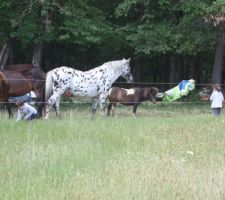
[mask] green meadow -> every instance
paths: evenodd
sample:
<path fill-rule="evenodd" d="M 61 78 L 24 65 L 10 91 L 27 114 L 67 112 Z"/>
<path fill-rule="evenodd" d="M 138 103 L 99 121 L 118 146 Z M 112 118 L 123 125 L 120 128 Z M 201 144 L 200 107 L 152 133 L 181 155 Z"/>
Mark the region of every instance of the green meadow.
<path fill-rule="evenodd" d="M 138 108 L 136 120 L 132 115 L 132 108 L 119 106 L 116 110 L 116 117 L 103 117 L 98 112 L 95 119 L 91 120 L 91 106 L 84 106 L 62 107 L 62 120 L 56 118 L 53 111 L 49 120 L 40 119 L 29 122 L 15 122 L 15 118 L 9 120 L 5 111 L 1 109 L 0 124 L 0 199 L 19 200 L 23 199 L 58 200 L 65 199 L 104 200 L 108 199 L 121 200 L 147 200 L 151 199 L 155 200 L 194 199 L 213 200 L 225 199 L 225 110 L 219 118 L 211 116 L 210 104 L 159 104 L 144 104 Z"/>

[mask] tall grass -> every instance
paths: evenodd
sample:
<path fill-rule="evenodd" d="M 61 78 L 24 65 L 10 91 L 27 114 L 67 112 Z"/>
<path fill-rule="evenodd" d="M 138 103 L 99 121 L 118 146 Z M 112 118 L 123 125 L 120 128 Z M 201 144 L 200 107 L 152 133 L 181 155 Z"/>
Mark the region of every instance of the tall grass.
<path fill-rule="evenodd" d="M 67 108 L 62 108 L 62 120 L 58 120 L 54 115 L 48 120 L 37 120 L 30 123 L 21 121 L 16 124 L 15 119 L 8 120 L 3 111 L 1 116 L 0 127 L 0 199 L 121 199 L 209 199 L 225 199 L 225 136 L 224 132 L 225 122 L 225 113 L 216 118 L 211 116 L 209 105 L 196 105 L 186 106 L 177 104 L 169 105 L 153 105 L 145 104 L 138 109 L 138 114 L 135 120 L 131 114 L 131 108 L 120 107 L 116 108 L 117 117 L 104 117 L 97 114 L 96 119 L 92 120 L 90 116 L 90 108 L 79 107 Z"/>

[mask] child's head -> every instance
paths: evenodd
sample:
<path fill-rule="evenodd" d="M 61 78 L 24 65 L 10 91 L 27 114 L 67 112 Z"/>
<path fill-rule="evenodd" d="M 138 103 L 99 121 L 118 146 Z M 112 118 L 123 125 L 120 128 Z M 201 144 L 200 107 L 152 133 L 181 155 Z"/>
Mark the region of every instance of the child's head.
<path fill-rule="evenodd" d="M 20 100 L 18 101 L 14 104 L 18 107 L 23 106 L 24 105 L 24 101 Z"/>
<path fill-rule="evenodd" d="M 213 89 L 219 91 L 221 91 L 220 85 L 219 84 L 215 84 L 214 86 L 213 84 Z"/>

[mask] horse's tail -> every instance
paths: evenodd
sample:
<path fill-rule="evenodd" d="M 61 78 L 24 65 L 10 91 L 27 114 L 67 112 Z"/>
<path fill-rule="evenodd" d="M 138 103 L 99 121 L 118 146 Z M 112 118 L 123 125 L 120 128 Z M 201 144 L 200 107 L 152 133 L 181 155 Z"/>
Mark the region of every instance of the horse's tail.
<path fill-rule="evenodd" d="M 0 71 L 0 101 L 2 102 L 8 100 L 8 94 L 9 86 L 4 73 Z"/>
<path fill-rule="evenodd" d="M 53 90 L 52 74 L 52 71 L 49 71 L 47 74 L 46 78 L 45 87 L 45 102 L 47 103 L 48 100 L 52 94 Z"/>

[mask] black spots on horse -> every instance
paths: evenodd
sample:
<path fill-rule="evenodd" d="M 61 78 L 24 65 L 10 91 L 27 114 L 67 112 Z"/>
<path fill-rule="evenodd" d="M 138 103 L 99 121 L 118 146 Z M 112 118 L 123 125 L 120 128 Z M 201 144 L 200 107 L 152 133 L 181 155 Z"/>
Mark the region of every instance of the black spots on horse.
<path fill-rule="evenodd" d="M 104 86 L 106 83 L 106 79 L 104 77 L 103 82 Z"/>
<path fill-rule="evenodd" d="M 68 82 L 65 80 L 61 80 L 62 81 L 60 82 L 64 84 Z"/>
<path fill-rule="evenodd" d="M 74 73 L 73 75 L 77 77 L 80 77 L 79 74 Z"/>
<path fill-rule="evenodd" d="M 99 92 L 100 88 L 100 86 L 97 87 L 97 92 Z"/>
<path fill-rule="evenodd" d="M 59 85 L 60 84 L 56 81 L 53 82 L 54 87 L 56 87 L 56 89 Z"/>
<path fill-rule="evenodd" d="M 111 84 L 107 84 L 106 87 L 108 92 L 110 90 Z"/>
<path fill-rule="evenodd" d="M 57 73 L 58 74 L 54 74 L 56 75 L 56 79 L 60 79 L 60 75 Z"/>
<path fill-rule="evenodd" d="M 53 84 L 55 87 L 59 85 L 58 81 L 54 81 Z"/>

